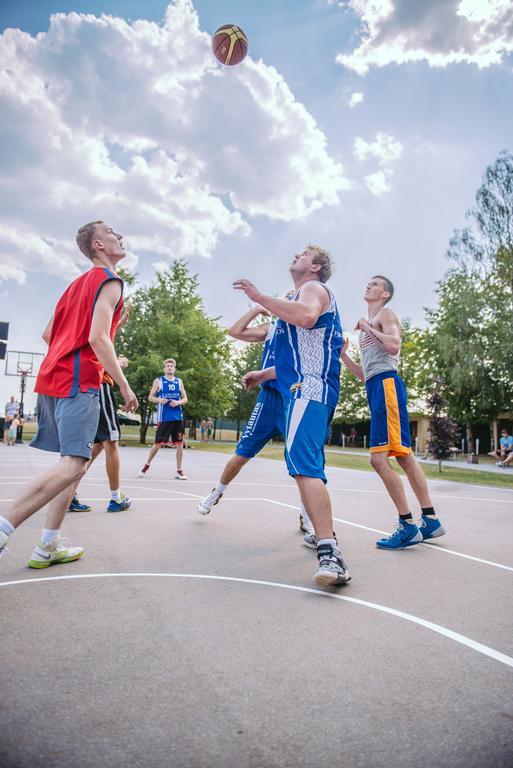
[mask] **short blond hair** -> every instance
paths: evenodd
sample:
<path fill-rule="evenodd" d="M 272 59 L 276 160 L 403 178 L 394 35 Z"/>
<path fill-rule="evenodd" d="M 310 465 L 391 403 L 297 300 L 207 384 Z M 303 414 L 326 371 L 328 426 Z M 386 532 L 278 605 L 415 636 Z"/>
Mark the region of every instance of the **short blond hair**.
<path fill-rule="evenodd" d="M 76 243 L 81 252 L 88 258 L 92 260 L 95 255 L 95 251 L 92 248 L 92 242 L 94 238 L 96 225 L 103 224 L 103 221 L 98 220 L 86 224 L 79 228 L 76 235 Z"/>
<path fill-rule="evenodd" d="M 321 268 L 318 272 L 320 282 L 325 283 L 329 280 L 332 275 L 333 269 L 333 261 L 329 252 L 317 245 L 309 244 L 308 249 L 314 252 L 313 264 L 319 264 Z"/>
<path fill-rule="evenodd" d="M 164 360 L 163 365 L 164 366 L 169 362 L 174 364 L 176 368 L 176 360 L 172 358 L 167 358 L 169 359 Z"/>

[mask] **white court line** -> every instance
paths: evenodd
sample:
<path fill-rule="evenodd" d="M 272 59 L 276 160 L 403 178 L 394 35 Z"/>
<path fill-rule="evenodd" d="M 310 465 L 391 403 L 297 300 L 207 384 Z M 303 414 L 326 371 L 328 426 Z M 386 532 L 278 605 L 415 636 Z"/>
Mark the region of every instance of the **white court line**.
<path fill-rule="evenodd" d="M 473 502 L 488 501 L 494 503 L 501 503 L 513 505 L 513 499 L 505 499 L 476 496 L 470 497 L 453 494 L 445 494 L 432 491 L 432 496 L 442 499 L 446 499 L 458 501 L 469 501 Z M 369 494 L 387 495 L 387 490 L 347 488 L 339 488 L 329 485 L 329 491 Z M 237 482 L 237 485 L 252 487 L 265 485 L 265 487 L 287 488 L 289 489 L 293 487 L 292 483 L 271 483 L 259 481 L 260 482 Z M 493 492 L 509 493 L 513 494 L 513 491 L 507 488 L 500 487 L 474 486 L 478 488 Z M 211 484 L 212 480 L 199 480 L 189 479 L 185 482 L 189 484 Z M 33 476 L 23 476 L 3 476 L 8 478 L 29 479 L 33 479 Z M 415 497 L 410 490 L 405 489 L 407 496 Z M 19 484 L 0 481 L 0 485 Z M 82 482 L 84 483 L 91 484 L 86 477 Z M 125 487 L 140 487 L 139 484 Z M 141 482 L 143 481 L 147 482 L 146 478 L 140 478 Z M 204 497 L 195 495 L 199 498 Z"/>
<path fill-rule="evenodd" d="M 436 623 L 431 622 L 416 616 L 390 607 L 359 599 L 294 585 L 267 581 L 214 575 L 169 573 L 100 573 L 98 574 L 80 574 L 68 576 L 44 577 L 0 582 L 0 587 L 12 586 L 26 584 L 39 584 L 44 582 L 101 578 L 124 578 L 128 577 L 137 578 L 185 578 L 239 583 L 273 587 L 311 594 L 347 602 L 365 607 L 388 614 L 423 627 L 493 659 L 513 669 L 513 658 L 494 649 Z"/>
<path fill-rule="evenodd" d="M 439 544 L 435 545 L 425 542 L 415 545 L 429 548 L 430 550 L 450 554 L 501 569 L 513 572 L 513 567 L 491 561 L 462 553 L 444 547 Z M 354 527 L 380 534 L 388 535 L 388 532 L 335 517 L 332 517 L 334 521 Z M 268 502 L 300 511 L 300 507 L 276 501 L 272 499 L 261 499 Z"/>

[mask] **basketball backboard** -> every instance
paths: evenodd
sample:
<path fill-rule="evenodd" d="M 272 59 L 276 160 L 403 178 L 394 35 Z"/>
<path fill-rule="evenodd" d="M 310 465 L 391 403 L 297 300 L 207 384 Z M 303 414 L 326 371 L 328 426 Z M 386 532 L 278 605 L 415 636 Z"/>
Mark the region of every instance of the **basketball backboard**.
<path fill-rule="evenodd" d="M 5 374 L 11 376 L 23 376 L 36 377 L 44 357 L 44 353 L 39 353 L 8 350 L 6 358 Z"/>

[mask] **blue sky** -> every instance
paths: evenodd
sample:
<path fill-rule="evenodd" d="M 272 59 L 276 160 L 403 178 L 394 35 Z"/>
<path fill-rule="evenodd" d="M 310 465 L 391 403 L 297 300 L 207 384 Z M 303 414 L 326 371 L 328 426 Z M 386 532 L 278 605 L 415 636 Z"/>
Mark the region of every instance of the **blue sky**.
<path fill-rule="evenodd" d="M 351 329 L 365 308 L 360 297 L 368 277 L 380 271 L 396 283 L 395 311 L 423 325 L 425 306 L 434 306 L 434 288 L 448 267 L 444 254 L 453 228 L 462 226 L 483 172 L 502 149 L 512 149 L 513 13 L 507 0 L 280 0 L 140 2 L 39 2 L 0 4 L 1 191 L 0 224 L 0 319 L 11 322 L 9 347 L 42 352 L 41 333 L 65 285 L 88 266 L 74 247 L 74 231 L 89 218 L 104 218 L 126 235 L 130 263 L 144 283 L 175 256 L 185 257 L 198 275 L 206 309 L 228 324 L 247 308 L 244 298 L 231 290 L 231 280 L 244 275 L 270 294 L 288 290 L 288 258 L 310 241 L 330 248 L 337 264 L 333 282 L 345 327 Z M 221 68 L 210 55 L 209 36 L 221 23 L 240 23 L 250 38 L 250 55 L 239 67 Z M 0 399 L 16 392 L 17 382 L 0 374 Z"/>

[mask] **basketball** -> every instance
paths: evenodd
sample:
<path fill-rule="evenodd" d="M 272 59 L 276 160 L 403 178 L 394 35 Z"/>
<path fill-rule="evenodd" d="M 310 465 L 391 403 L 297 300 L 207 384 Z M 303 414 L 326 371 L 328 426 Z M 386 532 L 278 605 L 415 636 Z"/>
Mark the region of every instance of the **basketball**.
<path fill-rule="evenodd" d="M 220 63 L 231 66 L 238 64 L 245 58 L 248 48 L 248 40 L 246 35 L 240 27 L 232 24 L 228 24 L 222 26 L 217 29 L 212 38 L 212 49 L 215 56 Z"/>

